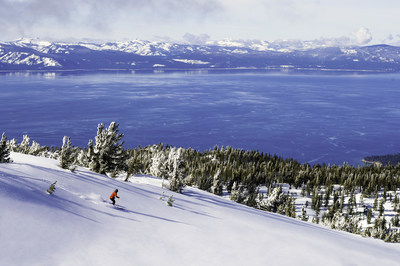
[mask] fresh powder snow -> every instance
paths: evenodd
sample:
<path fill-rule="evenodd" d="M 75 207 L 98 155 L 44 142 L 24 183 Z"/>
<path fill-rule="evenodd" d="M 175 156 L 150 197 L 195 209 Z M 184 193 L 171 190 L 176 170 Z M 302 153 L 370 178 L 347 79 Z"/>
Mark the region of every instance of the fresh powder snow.
<path fill-rule="evenodd" d="M 398 265 L 400 258 L 400 245 L 332 230 L 325 227 L 250 208 L 192 187 L 185 187 L 182 194 L 174 193 L 162 187 L 162 179 L 148 176 L 133 176 L 129 182 L 100 175 L 78 166 L 74 172 L 60 168 L 57 160 L 15 153 L 11 153 L 12 163 L 0 163 L 0 199 L 1 203 L 0 222 L 0 265 Z M 117 203 L 119 209 L 110 204 L 109 196 L 117 188 L 119 189 Z M 46 190 L 56 181 L 55 192 L 49 195 Z M 166 204 L 171 195 L 174 200 L 172 208 Z"/>

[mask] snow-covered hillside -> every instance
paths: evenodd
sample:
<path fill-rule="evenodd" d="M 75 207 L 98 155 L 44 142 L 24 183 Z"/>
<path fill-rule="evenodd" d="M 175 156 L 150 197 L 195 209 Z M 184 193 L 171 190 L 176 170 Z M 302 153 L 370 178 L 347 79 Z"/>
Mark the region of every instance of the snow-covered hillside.
<path fill-rule="evenodd" d="M 247 41 L 237 40 L 210 41 L 204 44 L 198 45 L 193 44 L 138 40 L 102 43 L 104 44 L 79 42 L 73 43 L 44 41 L 37 39 L 20 39 L 15 41 L 0 43 L 0 70 L 4 71 L 21 70 L 156 70 L 164 69 L 168 70 L 205 69 L 243 69 L 294 70 L 298 71 L 311 70 L 325 71 L 329 70 L 344 71 L 365 71 L 396 72 L 400 71 L 400 47 L 384 45 L 366 46 L 337 46 L 328 42 L 312 41 L 278 41 L 272 42 L 256 40 Z"/>
<path fill-rule="evenodd" d="M 0 251 L 0 265 L 396 265 L 400 260 L 400 246 L 329 229 L 286 217 L 253 209 L 194 188 L 186 187 L 182 194 L 173 193 L 161 187 L 161 180 L 153 177 L 134 177 L 130 183 L 96 174 L 79 167 L 73 172 L 61 169 L 57 160 L 12 153 L 13 163 L 0 163 L 0 238 L 2 245 Z M 124 209 L 118 209 L 107 203 L 108 197 L 115 188 L 119 189 L 119 203 Z M 55 194 L 49 195 L 45 191 L 57 180 Z M 166 205 L 166 201 L 172 194 L 175 200 L 172 208 Z M 165 198 L 159 199 L 164 192 Z"/>

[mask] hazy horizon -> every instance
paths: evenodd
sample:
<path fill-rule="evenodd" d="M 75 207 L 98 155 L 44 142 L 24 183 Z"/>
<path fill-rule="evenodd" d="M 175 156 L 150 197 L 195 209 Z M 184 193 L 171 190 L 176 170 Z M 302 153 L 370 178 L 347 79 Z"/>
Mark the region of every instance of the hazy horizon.
<path fill-rule="evenodd" d="M 237 39 L 274 41 L 279 40 L 326 40 L 356 45 L 383 44 L 400 45 L 400 33 L 397 27 L 400 21 L 397 11 L 400 6 L 400 2 L 392 0 L 384 0 L 379 2 L 355 0 L 350 2 L 341 0 L 335 1 L 306 0 L 301 2 L 292 0 L 229 0 L 195 0 L 191 1 L 175 0 L 129 0 L 125 1 L 85 0 L 62 1 L 58 0 L 0 0 L 0 41 L 9 41 L 24 37 L 37 37 L 41 39 L 54 41 L 83 40 L 113 41 L 118 40 L 156 40 L 193 43 L 200 43 L 210 40 Z"/>

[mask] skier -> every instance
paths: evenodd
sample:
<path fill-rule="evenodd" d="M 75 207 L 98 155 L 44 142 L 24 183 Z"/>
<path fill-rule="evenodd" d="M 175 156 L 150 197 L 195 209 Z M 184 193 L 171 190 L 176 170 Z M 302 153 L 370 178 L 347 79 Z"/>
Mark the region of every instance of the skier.
<path fill-rule="evenodd" d="M 117 189 L 111 194 L 110 199 L 111 200 L 113 205 L 115 205 L 115 198 L 120 198 L 118 195 L 117 197 L 118 189 Z"/>

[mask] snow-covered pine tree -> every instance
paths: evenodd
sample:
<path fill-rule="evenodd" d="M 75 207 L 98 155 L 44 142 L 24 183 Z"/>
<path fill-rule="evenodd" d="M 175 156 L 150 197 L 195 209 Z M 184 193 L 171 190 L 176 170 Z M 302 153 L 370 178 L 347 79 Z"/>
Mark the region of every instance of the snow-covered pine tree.
<path fill-rule="evenodd" d="M 70 166 L 72 162 L 71 153 L 72 155 L 71 145 L 71 141 L 69 137 L 65 136 L 64 136 L 63 140 L 63 144 L 61 149 L 60 160 L 60 164 L 61 168 L 66 169 L 68 169 Z"/>
<path fill-rule="evenodd" d="M 385 208 L 384 209 L 385 200 L 383 197 L 379 202 L 379 209 L 378 207 L 379 216 L 382 216 L 384 212 Z"/>
<path fill-rule="evenodd" d="M 243 200 L 242 192 L 243 190 L 242 186 L 240 185 L 235 181 L 233 185 L 231 190 L 230 199 L 236 202 L 241 203 Z"/>
<path fill-rule="evenodd" d="M 170 171 L 169 176 L 169 186 L 171 191 L 178 192 L 180 193 L 185 185 L 184 183 L 184 179 L 182 166 L 183 160 L 183 149 L 181 148 L 178 149 L 174 148 L 170 151 L 167 162 L 167 166 Z"/>
<path fill-rule="evenodd" d="M 167 172 L 166 167 L 167 157 L 164 150 L 160 150 L 158 151 L 153 151 L 153 154 L 151 160 L 151 164 L 149 168 L 149 174 L 153 176 L 165 178 L 163 177 L 167 177 Z"/>
<path fill-rule="evenodd" d="M 301 195 L 303 197 L 305 197 L 306 193 L 305 184 L 304 183 L 302 184 Z"/>
<path fill-rule="evenodd" d="M 366 218 L 367 224 L 370 224 L 371 222 L 371 218 L 372 220 L 373 213 L 371 208 L 368 208 L 367 215 L 367 220 Z"/>
<path fill-rule="evenodd" d="M 84 167 L 89 167 L 89 158 L 88 160 L 87 152 L 84 150 L 80 150 L 76 158 L 76 164 Z"/>
<path fill-rule="evenodd" d="M 123 148 L 123 142 L 120 142 L 124 135 L 125 134 L 119 134 L 118 126 L 120 125 L 112 121 L 107 129 L 104 128 L 104 124 L 102 123 L 98 125 L 97 134 L 95 138 L 95 144 L 93 147 L 93 140 L 89 141 L 88 157 L 90 162 L 89 166 L 92 171 L 102 174 L 110 173 L 114 175 L 118 172 L 126 169 L 126 164 L 127 154 Z"/>
<path fill-rule="evenodd" d="M 298 217 L 303 221 L 307 221 L 309 220 L 309 216 L 307 216 L 307 214 L 306 210 L 305 205 L 303 205 L 301 211 L 301 216 Z"/>
<path fill-rule="evenodd" d="M 283 208 L 283 206 L 286 200 L 286 196 L 283 192 L 282 189 L 283 188 L 279 186 L 275 188 L 274 188 L 272 192 L 268 197 L 266 202 L 265 207 L 267 211 L 276 212 L 277 212 L 279 207 Z"/>
<path fill-rule="evenodd" d="M 172 195 L 168 198 L 167 203 L 167 205 L 171 207 L 172 207 L 175 200 L 173 199 L 173 195 Z"/>
<path fill-rule="evenodd" d="M 384 239 L 388 230 L 388 229 L 386 226 L 386 221 L 385 216 L 380 216 L 376 218 L 374 222 L 374 226 L 371 235 L 376 238 L 383 239 Z"/>
<path fill-rule="evenodd" d="M 257 207 L 257 198 L 259 194 L 259 187 L 253 184 L 247 184 L 244 191 L 244 196 L 243 194 L 244 199 L 243 203 L 251 207 Z"/>
<path fill-rule="evenodd" d="M 23 135 L 23 139 L 21 143 L 18 148 L 18 152 L 20 152 L 24 154 L 28 154 L 30 150 L 30 136 L 28 135 Z"/>
<path fill-rule="evenodd" d="M 43 153 L 44 155 L 46 149 L 45 147 L 41 147 L 39 143 L 35 141 L 33 141 L 31 147 L 29 149 L 28 154 L 36 156 L 43 156 Z"/>
<path fill-rule="evenodd" d="M 376 192 L 375 195 L 373 206 L 373 210 L 376 211 L 377 211 L 378 205 L 378 192 Z"/>
<path fill-rule="evenodd" d="M 18 147 L 17 140 L 14 138 L 8 142 L 8 146 L 10 151 L 15 152 L 16 152 Z"/>
<path fill-rule="evenodd" d="M 213 180 L 213 184 L 211 188 L 211 192 L 214 194 L 218 195 L 222 195 L 223 190 L 223 186 L 221 173 L 221 169 L 218 169 L 215 175 L 214 176 Z"/>
<path fill-rule="evenodd" d="M 90 169 L 95 172 L 99 172 L 100 170 L 100 166 L 99 161 L 98 154 L 94 152 L 94 149 L 93 140 L 89 140 L 88 145 L 88 147 L 86 155 L 87 162 L 89 169 Z"/>
<path fill-rule="evenodd" d="M 55 187 L 55 185 L 57 181 L 53 182 L 47 190 L 46 192 L 49 194 L 55 193 L 54 192 L 56 188 Z"/>
<path fill-rule="evenodd" d="M 290 198 L 289 195 L 286 200 L 285 207 L 285 215 L 290 217 L 294 218 L 296 217 L 295 200 L 294 198 Z"/>
<path fill-rule="evenodd" d="M 390 223 L 391 221 L 392 226 L 397 227 L 399 227 L 400 223 L 400 219 L 399 214 L 397 214 L 392 217 Z"/>
<path fill-rule="evenodd" d="M 9 148 L 7 144 L 7 138 L 4 132 L 3 131 L 2 137 L 0 141 L 0 163 L 5 163 L 10 162 L 10 157 L 9 159 L 10 153 L 10 152 Z"/>
<path fill-rule="evenodd" d="M 338 212 L 336 212 L 333 216 L 332 220 L 327 219 L 323 219 L 322 224 L 326 226 L 330 226 L 333 229 L 359 234 L 360 233 L 360 229 L 359 222 L 360 218 L 358 216 L 354 216 L 350 217 L 342 213 Z"/>

